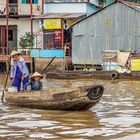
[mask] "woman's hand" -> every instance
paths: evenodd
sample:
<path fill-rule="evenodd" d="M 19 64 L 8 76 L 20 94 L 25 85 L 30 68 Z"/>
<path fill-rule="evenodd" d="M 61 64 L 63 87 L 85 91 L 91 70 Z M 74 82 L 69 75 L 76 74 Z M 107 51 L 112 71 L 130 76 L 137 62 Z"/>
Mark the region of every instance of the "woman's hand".
<path fill-rule="evenodd" d="M 24 81 L 24 75 L 22 75 L 21 80 Z"/>

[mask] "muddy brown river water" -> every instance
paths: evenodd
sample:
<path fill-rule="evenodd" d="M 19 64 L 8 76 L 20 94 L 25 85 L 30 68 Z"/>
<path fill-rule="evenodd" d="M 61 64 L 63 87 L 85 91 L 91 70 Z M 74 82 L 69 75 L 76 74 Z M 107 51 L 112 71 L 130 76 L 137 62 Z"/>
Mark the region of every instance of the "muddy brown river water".
<path fill-rule="evenodd" d="M 94 84 L 101 84 L 105 87 L 105 91 L 103 97 L 99 103 L 94 107 L 87 111 L 78 112 L 58 111 L 52 111 L 33 109 L 25 108 L 10 106 L 4 104 L 0 102 L 0 140 L 140 140 L 140 81 L 120 81 L 116 80 L 112 81 L 98 80 L 68 80 L 70 81 L 62 80 L 50 80 L 48 79 L 43 81 L 45 86 L 52 88 L 67 87 L 71 86 L 71 87 Z M 5 75 L 0 74 L 0 89 L 4 88 L 3 87 Z"/>

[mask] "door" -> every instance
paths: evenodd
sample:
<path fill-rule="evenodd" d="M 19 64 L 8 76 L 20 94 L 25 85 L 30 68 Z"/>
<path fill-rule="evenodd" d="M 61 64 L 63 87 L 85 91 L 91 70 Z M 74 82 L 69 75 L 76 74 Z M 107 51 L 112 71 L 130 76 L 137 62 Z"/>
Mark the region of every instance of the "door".
<path fill-rule="evenodd" d="M 4 31 L 6 31 L 5 28 L 6 27 L 0 27 L 0 53 L 2 54 L 6 54 L 6 32 Z"/>
<path fill-rule="evenodd" d="M 54 30 L 50 31 L 45 31 L 44 34 L 44 49 L 61 49 L 62 43 L 62 34 L 61 30 Z"/>
<path fill-rule="evenodd" d="M 7 54 L 11 53 L 11 51 L 17 48 L 17 26 L 9 26 L 8 37 L 8 48 L 6 48 L 6 27 L 4 26 L 0 26 L 0 54 Z"/>
<path fill-rule="evenodd" d="M 8 39 L 8 43 L 9 49 L 8 50 L 10 54 L 12 50 L 16 50 L 17 48 L 17 26 L 15 25 L 11 26 L 9 26 Z"/>
<path fill-rule="evenodd" d="M 54 36 L 53 31 L 45 31 L 44 34 L 44 40 L 43 38 L 44 42 L 44 49 L 54 49 Z"/>

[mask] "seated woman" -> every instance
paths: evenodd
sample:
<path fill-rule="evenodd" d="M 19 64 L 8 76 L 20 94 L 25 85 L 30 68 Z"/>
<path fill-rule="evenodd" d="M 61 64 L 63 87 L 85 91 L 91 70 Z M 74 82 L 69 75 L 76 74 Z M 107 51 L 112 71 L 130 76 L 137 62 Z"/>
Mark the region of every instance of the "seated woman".
<path fill-rule="evenodd" d="M 36 72 L 34 73 L 33 74 L 30 79 L 31 79 L 30 83 L 31 87 L 31 90 L 42 90 L 43 89 L 43 85 L 41 81 L 39 80 L 43 78 L 43 77 L 40 73 Z"/>

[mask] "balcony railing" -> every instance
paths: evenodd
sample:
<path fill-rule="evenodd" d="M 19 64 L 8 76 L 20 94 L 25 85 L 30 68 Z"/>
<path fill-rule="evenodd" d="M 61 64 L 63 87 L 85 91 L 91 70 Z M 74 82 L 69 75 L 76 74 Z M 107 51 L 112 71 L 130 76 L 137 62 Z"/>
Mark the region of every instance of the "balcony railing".
<path fill-rule="evenodd" d="M 59 3 L 63 2 L 61 3 L 65 2 L 69 3 L 73 2 L 77 2 L 75 3 L 80 2 L 78 3 L 83 2 L 89 2 L 89 0 L 44 0 L 44 3 L 51 3 L 52 2 Z"/>
<path fill-rule="evenodd" d="M 18 4 L 10 4 L 8 5 L 9 15 L 18 15 Z"/>

